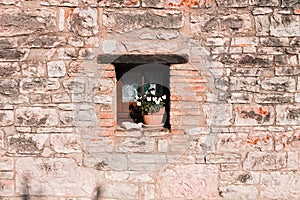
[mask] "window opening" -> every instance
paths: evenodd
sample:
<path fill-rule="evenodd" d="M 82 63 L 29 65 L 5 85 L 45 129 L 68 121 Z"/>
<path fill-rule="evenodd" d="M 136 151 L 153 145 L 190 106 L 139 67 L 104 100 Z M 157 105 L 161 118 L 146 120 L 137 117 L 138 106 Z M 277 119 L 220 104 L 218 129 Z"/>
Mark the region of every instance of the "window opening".
<path fill-rule="evenodd" d="M 150 94 L 150 90 L 155 90 L 155 97 L 157 97 L 155 104 L 160 105 L 163 98 L 165 112 L 163 120 L 164 127 L 170 129 L 170 124 L 169 120 L 170 116 L 170 92 L 169 88 L 170 78 L 170 70 L 169 65 L 157 64 L 158 63 L 144 64 L 114 63 L 117 81 L 117 122 L 120 126 L 120 124 L 125 121 L 129 121 L 137 123 L 144 123 L 143 116 L 145 110 L 141 109 L 140 99 L 146 95 Z"/>

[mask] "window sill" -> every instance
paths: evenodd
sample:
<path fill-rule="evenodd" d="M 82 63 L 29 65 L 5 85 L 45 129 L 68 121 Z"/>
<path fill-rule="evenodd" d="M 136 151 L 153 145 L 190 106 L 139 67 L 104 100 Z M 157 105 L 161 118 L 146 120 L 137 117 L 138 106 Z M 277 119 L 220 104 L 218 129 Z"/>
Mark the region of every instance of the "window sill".
<path fill-rule="evenodd" d="M 115 131 L 115 135 L 118 136 L 134 136 L 132 137 L 147 136 L 151 137 L 154 136 L 165 136 L 170 134 L 170 130 L 166 128 L 162 127 L 143 127 L 139 129 L 129 129 L 127 130 L 119 126 L 118 126 Z"/>

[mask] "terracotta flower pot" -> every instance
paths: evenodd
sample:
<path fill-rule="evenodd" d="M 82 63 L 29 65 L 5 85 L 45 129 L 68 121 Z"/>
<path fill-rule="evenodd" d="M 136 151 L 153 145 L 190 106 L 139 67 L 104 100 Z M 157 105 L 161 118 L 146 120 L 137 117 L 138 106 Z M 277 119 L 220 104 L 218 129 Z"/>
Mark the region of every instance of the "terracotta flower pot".
<path fill-rule="evenodd" d="M 144 119 L 144 123 L 147 125 L 161 125 L 163 123 L 163 119 L 165 111 L 164 107 L 163 109 L 162 107 L 159 112 L 153 113 L 144 114 L 143 119 Z"/>

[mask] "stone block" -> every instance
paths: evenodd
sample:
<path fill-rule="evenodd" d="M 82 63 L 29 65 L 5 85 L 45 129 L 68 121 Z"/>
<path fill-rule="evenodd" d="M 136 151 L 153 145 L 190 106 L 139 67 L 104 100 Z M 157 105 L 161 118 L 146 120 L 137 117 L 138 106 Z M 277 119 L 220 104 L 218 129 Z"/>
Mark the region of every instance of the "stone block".
<path fill-rule="evenodd" d="M 5 180 L 10 180 L 14 179 L 14 172 L 0 172 L 0 180 L 7 179 Z M 0 195 L 1 197 L 1 192 Z"/>
<path fill-rule="evenodd" d="M 151 1 L 147 0 L 142 0 L 142 7 L 158 8 L 163 8 L 164 6 L 164 2 L 166 1 L 162 0 L 149 0 Z"/>
<path fill-rule="evenodd" d="M 223 7 L 228 8 L 244 7 L 247 7 L 248 5 L 248 0 L 218 0 L 216 1 L 218 6 L 218 7 L 223 8 Z"/>
<path fill-rule="evenodd" d="M 229 43 L 229 39 L 228 38 L 224 38 L 216 37 L 212 38 L 208 37 L 207 39 L 206 37 L 206 45 L 209 46 L 223 46 Z"/>
<path fill-rule="evenodd" d="M 299 106 L 287 105 L 279 105 L 277 106 L 276 107 L 277 116 L 276 120 L 276 124 L 281 125 L 299 125 L 300 121 L 300 110 Z"/>
<path fill-rule="evenodd" d="M 252 99 L 253 98 L 252 95 L 247 92 L 232 92 L 231 95 L 230 99 L 227 101 L 230 103 L 249 103 Z"/>
<path fill-rule="evenodd" d="M 295 102 L 300 103 L 300 93 L 296 93 L 295 96 Z"/>
<path fill-rule="evenodd" d="M 131 30 L 143 28 L 143 27 L 172 29 L 181 28 L 183 25 L 183 16 L 181 12 L 173 10 L 135 10 L 134 14 L 129 10 L 115 11 L 117 10 L 105 10 L 103 20 L 104 25 L 109 32 L 115 31 L 118 32 L 127 32 Z"/>
<path fill-rule="evenodd" d="M 0 65 L 0 76 L 1 78 L 12 77 L 20 75 L 20 68 L 18 63 L 16 62 L 1 62 Z M 1 45 L 0 47 L 1 49 Z"/>
<path fill-rule="evenodd" d="M 50 102 L 50 95 L 44 94 L 33 94 L 28 97 L 30 97 L 29 101 L 30 99 L 30 103 L 35 104 L 49 104 Z"/>
<path fill-rule="evenodd" d="M 6 126 L 14 124 L 14 113 L 13 111 L 5 110 L 0 110 L 0 126 Z"/>
<path fill-rule="evenodd" d="M 150 43 L 147 41 L 140 41 L 142 42 L 137 41 L 133 42 L 129 41 L 125 41 L 121 44 L 124 46 L 125 46 L 128 52 L 136 52 L 147 53 L 151 53 L 155 52 L 156 53 L 171 53 L 179 49 L 179 47 L 177 43 L 171 43 L 168 41 L 157 41 L 159 42 L 153 41 Z"/>
<path fill-rule="evenodd" d="M 139 172 L 134 172 L 130 171 L 129 174 L 129 176 L 127 180 L 131 182 L 138 183 L 154 183 L 155 181 L 151 173 Z"/>
<path fill-rule="evenodd" d="M 274 108 L 270 106 L 257 106 L 241 105 L 237 105 L 234 110 L 235 110 L 236 115 L 235 116 L 235 124 L 239 126 L 254 125 L 272 125 L 275 119 Z"/>
<path fill-rule="evenodd" d="M 14 159 L 11 157 L 0 157 L 0 171 L 4 171 L 13 170 L 14 168 Z"/>
<path fill-rule="evenodd" d="M 114 142 L 113 138 L 107 137 L 100 137 L 102 138 L 89 139 L 87 143 L 86 145 L 85 143 L 86 149 L 87 147 L 88 152 L 98 153 L 113 152 L 114 148 Z"/>
<path fill-rule="evenodd" d="M 287 103 L 291 104 L 293 102 L 294 96 L 291 94 L 285 93 L 283 94 L 259 94 L 255 95 L 254 100 L 255 98 L 255 102 L 261 104 L 261 103 L 274 104 L 283 104 Z"/>
<path fill-rule="evenodd" d="M 300 176 L 299 172 L 295 172 L 289 171 L 291 172 L 266 172 L 261 174 L 260 193 L 260 198 L 265 199 L 269 198 L 274 199 L 298 199 L 300 195 L 299 186 L 300 188 Z"/>
<path fill-rule="evenodd" d="M 190 23 L 191 31 L 195 34 L 206 34 L 210 36 L 230 36 L 231 34 L 248 35 L 248 33 L 252 31 L 253 26 L 250 15 L 245 13 L 243 14 L 233 13 L 229 15 L 225 15 L 219 16 L 215 15 L 215 13 L 209 13 L 205 14 L 193 13 L 192 15 L 191 13 Z"/>
<path fill-rule="evenodd" d="M 255 16 L 255 23 L 256 35 L 259 36 L 269 36 L 270 29 L 269 26 L 270 28 L 270 23 L 269 16 L 267 15 L 257 15 L 259 16 Z"/>
<path fill-rule="evenodd" d="M 158 152 L 165 152 L 163 153 L 168 152 L 168 141 L 165 139 L 159 139 L 158 142 L 157 147 L 158 145 Z"/>
<path fill-rule="evenodd" d="M 233 117 L 232 114 L 232 106 L 229 104 L 205 104 L 202 106 L 203 110 L 203 111 L 206 116 L 206 122 L 208 126 L 224 126 L 233 124 L 231 122 L 231 121 Z"/>
<path fill-rule="evenodd" d="M 294 152 L 289 151 L 288 153 L 287 164 L 287 168 L 290 170 L 298 170 L 300 167 L 300 155 L 298 151 L 292 151 Z M 300 146 L 299 144 L 298 146 Z"/>
<path fill-rule="evenodd" d="M 2 196 L 6 197 L 11 196 L 11 198 L 14 194 L 15 187 L 14 183 L 15 184 L 14 180 L 0 180 L 0 189 L 1 187 L 0 196 Z"/>
<path fill-rule="evenodd" d="M 260 178 L 260 173 L 258 172 L 237 171 L 236 171 L 232 171 L 228 172 L 221 172 L 220 175 L 220 183 L 223 185 L 241 185 L 245 184 L 250 185 L 254 185 L 259 184 Z"/>
<path fill-rule="evenodd" d="M 42 62 L 36 61 L 27 61 L 21 65 L 22 71 L 23 76 L 26 77 L 43 77 L 46 73 L 46 63 L 41 61 Z"/>
<path fill-rule="evenodd" d="M 47 196 L 51 196 L 54 194 L 57 196 L 90 196 L 94 190 L 96 186 L 96 179 L 93 171 L 77 165 L 74 159 L 68 158 L 18 158 L 15 165 L 16 171 L 16 192 L 19 194 L 24 194 L 24 186 L 27 181 L 28 187 L 28 195 L 41 196 L 39 195 Z"/>
<path fill-rule="evenodd" d="M 0 0 L 0 4 L 7 5 L 13 5 L 17 3 L 17 0 Z"/>
<path fill-rule="evenodd" d="M 97 14 L 98 16 L 97 10 L 94 8 L 87 7 L 85 8 L 75 8 L 68 18 L 68 26 L 70 31 L 80 36 L 92 36 L 96 35 L 99 31 L 99 26 L 97 21 L 98 17 Z"/>
<path fill-rule="evenodd" d="M 271 36 L 280 37 L 289 37 L 296 36 L 294 37 L 300 36 L 300 20 L 299 16 L 295 15 L 286 15 L 274 14 L 270 21 L 270 34 Z"/>
<path fill-rule="evenodd" d="M 133 137 L 128 137 L 126 138 L 125 138 L 117 144 L 116 145 L 116 151 L 119 152 L 153 152 L 155 149 L 155 138 L 151 137 L 137 137 L 139 138 Z"/>
<path fill-rule="evenodd" d="M 300 69 L 298 67 L 294 67 L 288 66 L 290 67 L 276 67 L 275 70 L 275 75 L 276 75 L 283 76 L 281 75 L 287 76 L 291 76 L 295 75 L 300 74 Z M 298 87 L 299 89 L 299 86 Z"/>
<path fill-rule="evenodd" d="M 133 200 L 138 198 L 138 193 L 139 189 L 138 186 L 134 185 L 135 184 L 121 183 L 109 183 L 104 186 L 104 191 L 105 191 L 103 195 L 105 198 L 112 199 L 124 199 Z"/>
<path fill-rule="evenodd" d="M 258 78 L 254 77 L 231 77 L 230 80 L 230 90 L 233 91 L 241 91 L 258 92 L 259 90 L 259 84 L 258 86 L 259 81 Z M 235 70 L 233 73 L 240 73 Z M 249 69 L 247 72 L 248 74 L 249 72 L 249 70 L 253 70 L 254 69 Z M 246 71 L 243 71 L 244 74 Z M 242 69 L 237 69 L 240 70 Z"/>
<path fill-rule="evenodd" d="M 247 155 L 245 160 L 243 164 L 243 169 L 248 170 L 254 171 L 259 170 L 274 170 L 283 169 L 286 167 L 287 163 L 287 155 L 285 152 L 279 153 L 259 152 L 249 152 Z"/>
<path fill-rule="evenodd" d="M 218 136 L 216 147 L 216 149 L 220 152 L 238 152 L 243 151 L 246 149 L 245 144 L 248 134 L 242 133 L 235 134 L 233 133 L 219 133 Z"/>
<path fill-rule="evenodd" d="M 231 42 L 231 46 L 241 47 L 250 46 L 258 46 L 259 40 L 258 38 L 254 37 L 235 37 Z"/>
<path fill-rule="evenodd" d="M 40 153 L 43 149 L 46 142 L 48 138 L 48 135 L 42 134 L 26 134 L 22 135 L 8 136 L 8 152 L 12 154 L 36 154 Z"/>
<path fill-rule="evenodd" d="M 51 61 L 53 62 L 49 62 L 47 63 L 48 75 L 50 77 L 64 77 L 66 73 L 66 69 L 65 64 L 63 61 Z"/>
<path fill-rule="evenodd" d="M 53 149 L 58 153 L 69 153 L 82 152 L 82 147 L 81 138 L 79 135 L 73 134 L 51 134 L 50 143 Z"/>
<path fill-rule="evenodd" d="M 261 88 L 268 91 L 286 92 L 295 92 L 296 88 L 296 86 L 295 79 L 290 77 L 275 77 L 273 78 L 267 78 L 261 81 Z"/>
<path fill-rule="evenodd" d="M 154 199 L 155 193 L 155 186 L 152 184 L 149 184 L 145 185 L 142 189 L 142 191 L 144 195 L 144 200 L 154 200 L 155 198 Z"/>
<path fill-rule="evenodd" d="M 241 155 L 237 153 L 208 153 L 205 158 L 206 163 L 212 163 L 216 164 L 223 163 L 239 163 L 241 159 Z"/>
<path fill-rule="evenodd" d="M 293 7 L 297 5 L 298 3 L 299 5 L 299 0 L 282 0 L 282 6 L 285 7 Z"/>
<path fill-rule="evenodd" d="M 250 185 L 228 185 L 230 186 L 220 187 L 219 189 L 219 193 L 222 198 L 223 196 L 223 199 L 241 199 L 254 200 L 258 199 L 258 195 L 259 193 L 258 189 L 254 186 Z"/>
<path fill-rule="evenodd" d="M 26 9 L 24 12 L 17 8 L 11 8 L 7 9 L 1 9 L 0 26 L 0 36 L 10 36 L 30 34 L 38 32 L 49 32 L 54 29 L 55 31 L 56 23 L 56 12 L 54 9 L 46 8 L 40 8 L 35 10 L 33 9 Z"/>
<path fill-rule="evenodd" d="M 1 79 L 0 82 L 0 95 L 6 97 L 14 97 L 18 96 L 19 92 L 19 84 L 17 80 L 13 79 Z"/>
<path fill-rule="evenodd" d="M 51 78 L 48 79 L 44 78 L 25 78 L 21 80 L 20 85 L 20 92 L 24 94 L 33 93 L 45 93 L 51 91 L 56 90 L 60 88 L 60 84 L 58 80 L 59 79 Z"/>
<path fill-rule="evenodd" d="M 53 126 L 58 125 L 58 116 L 55 109 L 39 107 L 20 107 L 15 110 L 16 119 L 16 125 L 27 126 Z"/>
<path fill-rule="evenodd" d="M 66 40 L 65 37 L 61 36 L 51 35 L 40 35 L 36 36 L 32 35 L 28 37 L 21 37 L 19 42 L 23 48 L 51 48 L 58 47 L 58 46 L 66 44 Z"/>
<path fill-rule="evenodd" d="M 51 95 L 52 103 L 67 103 L 71 102 L 71 99 L 69 95 L 65 93 L 59 93 Z"/>
<path fill-rule="evenodd" d="M 289 46 L 289 39 L 285 37 L 281 38 L 275 37 L 262 37 L 261 39 L 260 37 L 260 42 L 262 46 L 271 47 L 276 47 Z M 277 55 L 276 57 L 278 57 Z"/>
<path fill-rule="evenodd" d="M 221 163 L 221 171 L 237 171 L 242 169 L 240 168 L 242 168 L 240 163 Z"/>
<path fill-rule="evenodd" d="M 13 49 L 7 48 L 9 49 L 3 48 L 5 49 L 0 49 L 0 61 L 16 61 L 20 60 L 22 61 L 29 57 L 28 56 L 29 51 L 28 49 L 24 49 L 16 50 L 18 49 Z"/>
<path fill-rule="evenodd" d="M 59 6 L 74 7 L 78 6 L 78 2 L 79 4 L 78 0 L 65 0 L 67 1 L 63 0 L 43 0 L 39 3 L 42 5 L 49 6 Z"/>
<path fill-rule="evenodd" d="M 83 79 L 75 78 L 70 78 L 72 79 L 68 79 L 64 80 L 63 85 L 66 91 L 70 93 L 82 93 L 84 91 L 85 87 L 85 81 Z"/>
<path fill-rule="evenodd" d="M 206 154 L 204 153 L 215 151 L 216 147 L 217 136 L 215 135 L 203 135 L 201 136 L 197 136 L 191 137 L 190 141 L 189 142 L 189 147 L 188 147 L 190 152 L 195 153 Z"/>
<path fill-rule="evenodd" d="M 262 6 L 272 6 L 276 7 L 274 6 L 279 6 L 280 1 L 278 0 L 250 0 L 249 4 L 251 5 Z"/>
<path fill-rule="evenodd" d="M 188 165 L 171 165 L 167 168 L 160 171 L 159 176 L 156 187 L 159 189 L 155 195 L 155 199 L 166 199 L 170 198 L 185 199 L 218 199 L 218 168 L 214 165 L 190 164 Z"/>
<path fill-rule="evenodd" d="M 263 15 L 273 13 L 273 9 L 269 7 L 254 7 L 253 11 L 252 12 L 253 15 Z"/>
<path fill-rule="evenodd" d="M 253 150 L 266 151 L 270 151 L 274 150 L 274 142 L 276 145 L 276 139 L 273 134 L 269 132 L 264 130 L 263 131 L 259 131 L 258 129 L 249 134 L 249 136 L 243 141 L 244 145 L 245 146 L 246 146 L 248 151 Z M 247 145 L 244 144 L 247 143 Z"/>
<path fill-rule="evenodd" d="M 83 165 L 86 167 L 90 167 L 94 168 L 98 170 L 102 170 L 106 171 L 109 170 L 118 171 L 122 171 L 127 170 L 128 166 L 128 161 L 126 155 L 127 154 L 123 154 L 101 153 L 88 153 L 90 154 L 85 154 L 83 158 Z"/>

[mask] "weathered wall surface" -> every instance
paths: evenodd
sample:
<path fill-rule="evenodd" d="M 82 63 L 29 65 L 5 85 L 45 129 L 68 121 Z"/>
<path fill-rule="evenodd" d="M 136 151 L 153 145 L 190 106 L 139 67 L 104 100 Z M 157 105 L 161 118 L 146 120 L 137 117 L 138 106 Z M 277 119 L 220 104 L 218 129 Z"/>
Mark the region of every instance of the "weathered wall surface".
<path fill-rule="evenodd" d="M 127 0 L 0 0 L 0 200 L 33 199 L 65 200 L 110 199 L 233 199 L 278 199 L 295 200 L 300 199 L 300 52 L 300 2 L 296 0 L 194 0 L 190 1 L 152 0 Z M 101 54 L 152 54 L 157 53 L 186 53 L 190 63 L 170 66 L 171 116 L 171 130 L 122 130 L 116 126 L 116 85 L 114 65 L 97 63 L 97 56 Z"/>

